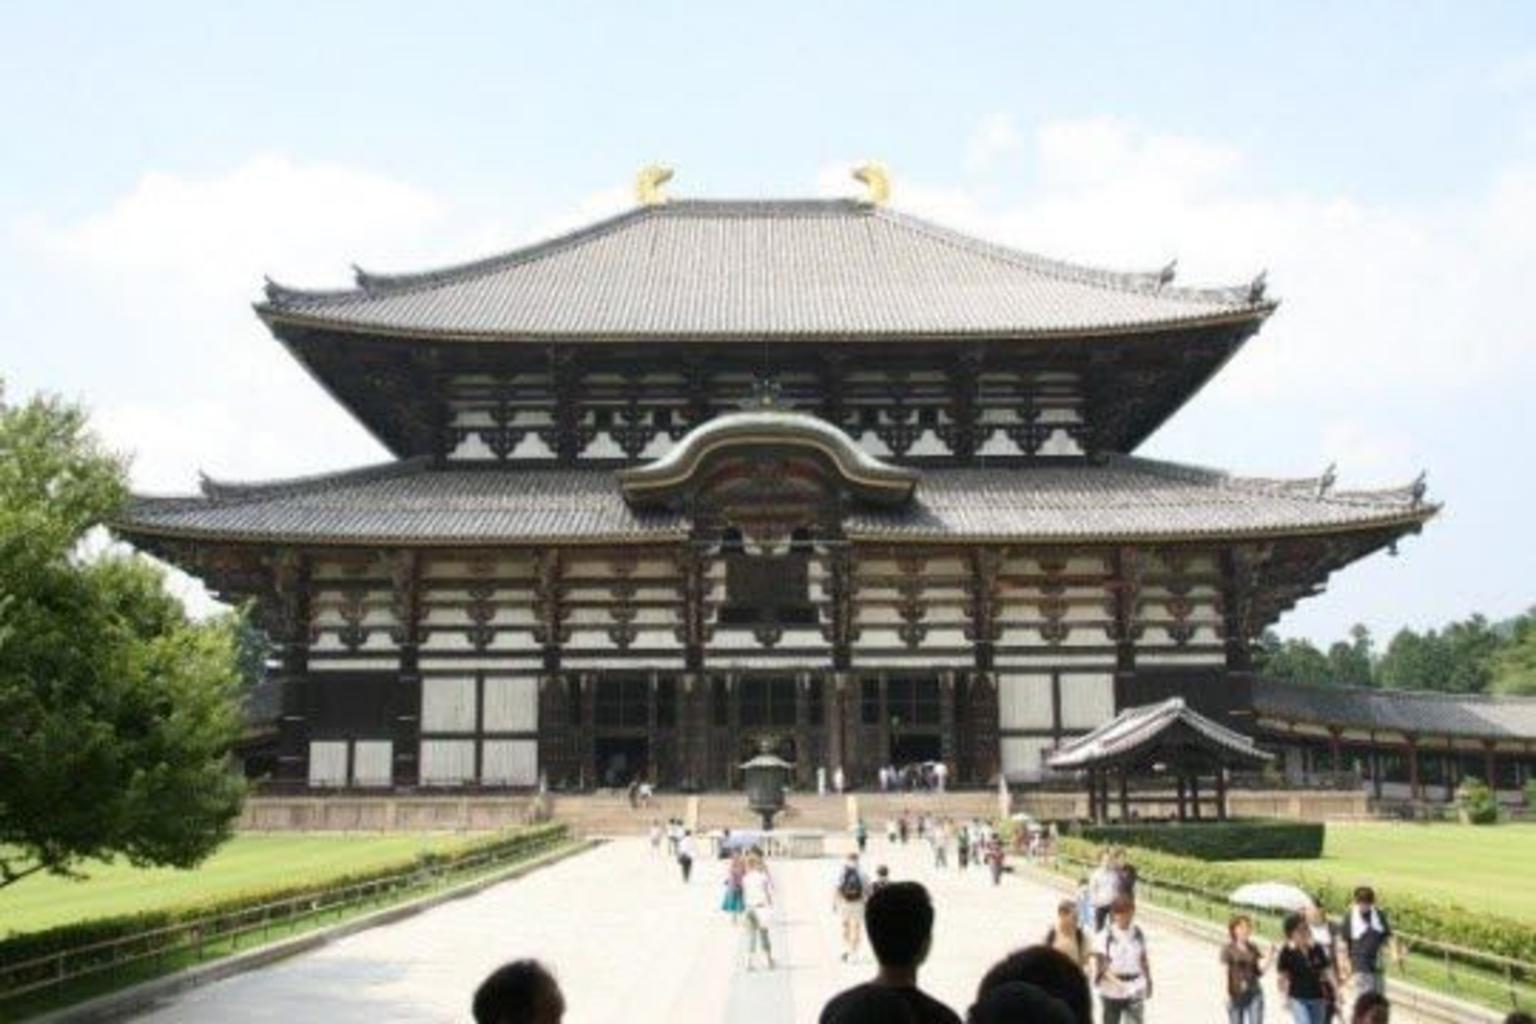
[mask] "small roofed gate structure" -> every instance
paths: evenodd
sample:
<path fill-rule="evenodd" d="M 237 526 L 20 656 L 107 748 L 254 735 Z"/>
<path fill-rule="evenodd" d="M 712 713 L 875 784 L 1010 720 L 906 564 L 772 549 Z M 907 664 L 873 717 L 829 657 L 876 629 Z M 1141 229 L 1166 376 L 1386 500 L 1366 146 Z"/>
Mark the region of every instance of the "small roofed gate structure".
<path fill-rule="evenodd" d="M 1215 800 L 1215 819 L 1224 820 L 1227 815 L 1227 777 L 1231 768 L 1260 768 L 1274 757 L 1254 745 L 1253 739 L 1214 722 L 1190 708 L 1180 696 L 1159 703 L 1126 709 L 1097 729 L 1062 746 L 1047 762 L 1053 770 L 1086 772 L 1089 800 L 1089 816 L 1095 823 L 1111 820 L 1111 780 L 1117 783 L 1120 820 L 1130 821 L 1132 803 L 1168 803 L 1167 793 L 1130 793 L 1132 776 L 1174 780 L 1177 820 L 1202 819 L 1201 778 L 1211 779 Z"/>

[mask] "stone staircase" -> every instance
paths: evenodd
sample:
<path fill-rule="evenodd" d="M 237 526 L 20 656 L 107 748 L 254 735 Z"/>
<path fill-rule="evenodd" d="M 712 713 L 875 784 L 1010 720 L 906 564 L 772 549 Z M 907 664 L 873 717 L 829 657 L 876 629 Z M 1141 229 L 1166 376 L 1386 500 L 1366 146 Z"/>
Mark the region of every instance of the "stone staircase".
<path fill-rule="evenodd" d="M 645 835 L 653 821 L 681 818 L 687 827 L 705 832 L 721 829 L 757 829 L 761 821 L 748 809 L 744 792 L 714 792 L 695 795 L 659 794 L 648 807 L 631 808 L 624 794 L 549 795 L 548 800 L 550 818 L 568 824 L 576 834 L 595 836 Z M 872 833 L 882 829 L 885 822 L 905 811 L 910 814 L 930 813 L 938 817 L 995 819 L 999 811 L 998 795 L 992 791 L 966 791 L 939 793 L 870 793 L 840 794 L 790 793 L 785 810 L 775 818 L 776 829 L 848 832 L 861 815 Z"/>

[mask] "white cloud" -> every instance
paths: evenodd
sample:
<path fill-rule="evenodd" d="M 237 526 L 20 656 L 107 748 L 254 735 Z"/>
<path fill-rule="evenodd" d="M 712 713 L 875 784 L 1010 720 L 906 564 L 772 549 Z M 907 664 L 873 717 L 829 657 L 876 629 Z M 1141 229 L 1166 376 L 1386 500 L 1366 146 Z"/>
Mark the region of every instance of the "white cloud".
<path fill-rule="evenodd" d="M 985 117 L 974 133 L 968 145 L 966 160 L 967 168 L 973 172 L 984 171 L 1013 161 L 1025 152 L 1026 143 L 1012 116 L 1006 113 L 996 113 Z"/>

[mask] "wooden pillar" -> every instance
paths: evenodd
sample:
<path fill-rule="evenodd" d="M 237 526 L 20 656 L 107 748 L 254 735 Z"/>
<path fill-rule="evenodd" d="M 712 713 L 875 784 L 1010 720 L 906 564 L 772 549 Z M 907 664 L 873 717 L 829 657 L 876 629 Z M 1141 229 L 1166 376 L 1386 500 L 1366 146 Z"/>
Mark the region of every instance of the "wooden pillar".
<path fill-rule="evenodd" d="M 1178 821 L 1182 822 L 1186 820 L 1186 781 L 1182 772 L 1176 775 L 1177 809 L 1176 813 Z"/>
<path fill-rule="evenodd" d="M 1128 823 L 1131 819 L 1128 786 L 1128 773 L 1126 768 L 1121 767 L 1119 771 L 1119 792 L 1120 814 L 1122 823 Z"/>
<path fill-rule="evenodd" d="M 1497 768 L 1495 754 L 1494 743 L 1484 741 L 1485 765 L 1485 781 L 1493 792 L 1497 793 Z"/>
<path fill-rule="evenodd" d="M 1407 741 L 1410 793 L 1410 798 L 1416 802 L 1422 800 L 1422 791 L 1420 781 L 1417 743 L 1415 738 L 1410 736 Z"/>
<path fill-rule="evenodd" d="M 941 746 L 940 759 L 954 778 L 957 774 L 955 738 L 956 734 L 956 696 L 955 673 L 951 671 L 943 671 L 939 675 Z"/>
<path fill-rule="evenodd" d="M 1329 728 L 1329 740 L 1332 766 L 1332 770 L 1336 775 L 1343 770 L 1342 765 L 1341 732 L 1336 728 Z"/>
<path fill-rule="evenodd" d="M 1198 773 L 1192 773 L 1190 776 L 1190 786 L 1192 805 L 1192 815 L 1194 820 L 1201 820 L 1202 816 L 1202 812 L 1200 800 L 1200 786 Z"/>
<path fill-rule="evenodd" d="M 851 787 L 852 775 L 849 765 L 845 763 L 846 758 L 844 734 L 844 691 L 848 688 L 849 676 L 844 672 L 833 672 L 826 677 L 824 702 L 826 719 L 824 725 L 826 731 L 829 784 L 838 767 L 842 767 L 847 784 Z"/>
<path fill-rule="evenodd" d="M 1218 820 L 1223 821 L 1227 819 L 1227 787 L 1226 768 L 1218 765 L 1216 777 L 1216 791 L 1217 799 L 1216 816 Z"/>

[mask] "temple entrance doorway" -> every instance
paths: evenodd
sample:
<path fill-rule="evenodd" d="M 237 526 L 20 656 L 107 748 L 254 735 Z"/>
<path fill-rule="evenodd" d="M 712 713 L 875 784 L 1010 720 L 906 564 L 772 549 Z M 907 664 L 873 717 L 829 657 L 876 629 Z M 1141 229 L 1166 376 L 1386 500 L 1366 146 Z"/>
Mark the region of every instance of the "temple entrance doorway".
<path fill-rule="evenodd" d="M 893 735 L 890 741 L 890 764 L 899 768 L 903 768 L 915 764 L 939 761 L 942 757 L 942 737 L 937 734 L 905 734 Z"/>
<path fill-rule="evenodd" d="M 594 741 L 596 782 L 599 787 L 617 788 L 627 786 L 632 780 L 645 778 L 648 767 L 649 744 L 647 739 L 642 737 L 597 737 Z"/>

